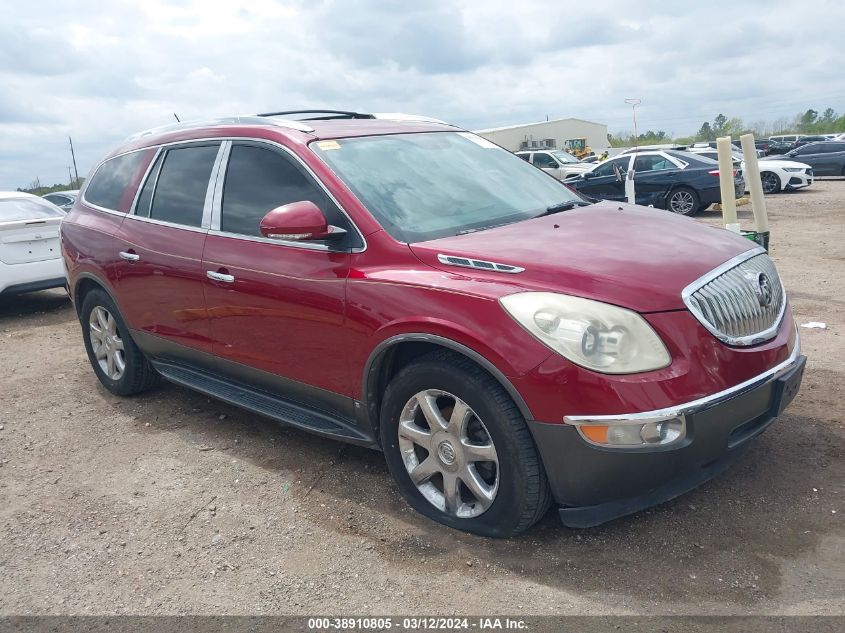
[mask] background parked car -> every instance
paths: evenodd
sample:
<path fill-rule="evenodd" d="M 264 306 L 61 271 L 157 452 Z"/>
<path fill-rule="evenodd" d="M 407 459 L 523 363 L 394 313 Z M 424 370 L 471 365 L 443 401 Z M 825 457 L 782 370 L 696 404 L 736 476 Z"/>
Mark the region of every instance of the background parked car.
<path fill-rule="evenodd" d="M 809 136 L 805 136 L 796 140 L 792 144 L 791 149 L 795 149 L 804 145 L 817 142 L 822 142 L 830 140 L 827 136 L 821 135 L 813 135 Z"/>
<path fill-rule="evenodd" d="M 785 160 L 794 159 L 812 166 L 815 176 L 845 176 L 845 141 L 828 141 L 808 144 L 788 152 L 782 156 L 773 157 L 773 160 Z"/>
<path fill-rule="evenodd" d="M 63 191 L 52 192 L 41 196 L 45 199 L 54 204 L 67 213 L 72 207 L 75 202 L 79 192 L 78 190 L 67 190 Z"/>
<path fill-rule="evenodd" d="M 522 151 L 516 152 L 516 155 L 560 180 L 579 175 L 590 170 L 592 166 L 581 161 L 567 152 L 560 150 L 539 150 L 537 151 Z"/>
<path fill-rule="evenodd" d="M 789 134 L 785 135 L 773 135 L 769 137 L 771 141 L 776 142 L 780 142 L 792 144 L 797 140 L 807 135 L 800 134 Z"/>
<path fill-rule="evenodd" d="M 692 215 L 721 200 L 718 164 L 711 159 L 688 152 L 671 150 L 652 150 L 621 155 L 599 164 L 593 170 L 575 178 L 567 180 L 567 184 L 591 198 L 619 201 L 626 201 L 624 176 L 632 166 L 635 171 L 635 181 L 636 203 L 667 209 L 682 215 Z M 741 169 L 737 168 L 734 174 L 736 198 L 742 196 L 746 188 Z"/>
<path fill-rule="evenodd" d="M 793 190 L 809 186 L 813 183 L 814 175 L 812 167 L 806 164 L 794 161 L 784 160 L 772 160 L 762 159 L 758 161 L 763 191 L 768 194 Z M 699 155 L 718 161 L 717 152 L 709 148 L 703 149 L 693 149 L 689 150 Z M 746 173 L 745 164 L 742 154 L 733 154 L 734 162 Z"/>
<path fill-rule="evenodd" d="M 65 280 L 59 238 L 59 227 L 65 213 L 55 205 L 48 201 L 33 195 L 19 192 L 0 192 L 0 293 L 20 293 L 64 286 Z"/>
<path fill-rule="evenodd" d="M 769 141 L 768 154 L 766 155 L 777 155 L 784 154 L 791 150 L 791 143 L 789 142 L 770 139 Z"/>

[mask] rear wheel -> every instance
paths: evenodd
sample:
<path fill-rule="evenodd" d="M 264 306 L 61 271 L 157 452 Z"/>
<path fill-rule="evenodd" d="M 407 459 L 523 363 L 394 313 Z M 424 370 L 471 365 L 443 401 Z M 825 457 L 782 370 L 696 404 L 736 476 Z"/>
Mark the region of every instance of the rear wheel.
<path fill-rule="evenodd" d="M 110 391 L 118 395 L 131 395 L 148 390 L 158 382 L 159 375 L 144 356 L 129 336 L 129 330 L 108 294 L 98 289 L 87 293 L 83 300 L 80 314 L 84 343 L 91 365 L 101 383 Z"/>
<path fill-rule="evenodd" d="M 778 192 L 781 190 L 781 182 L 779 177 L 775 173 L 766 171 L 761 173 L 761 179 L 763 192 L 766 194 L 770 194 Z"/>
<path fill-rule="evenodd" d="M 700 204 L 698 195 L 694 190 L 687 187 L 679 187 L 672 191 L 667 201 L 667 209 L 680 215 L 690 216 L 697 212 Z"/>
<path fill-rule="evenodd" d="M 486 536 L 508 537 L 527 529 L 543 516 L 549 505 L 550 495 L 544 471 L 531 435 L 520 412 L 502 386 L 487 373 L 464 357 L 448 352 L 435 352 L 406 367 L 395 376 L 386 390 L 381 413 L 381 439 L 388 466 L 404 497 L 415 510 L 447 526 Z"/>

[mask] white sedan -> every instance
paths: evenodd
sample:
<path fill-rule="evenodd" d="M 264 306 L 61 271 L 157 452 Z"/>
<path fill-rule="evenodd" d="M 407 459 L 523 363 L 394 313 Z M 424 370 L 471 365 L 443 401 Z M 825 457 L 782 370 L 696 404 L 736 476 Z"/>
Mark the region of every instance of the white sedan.
<path fill-rule="evenodd" d="M 65 273 L 60 249 L 59 226 L 65 214 L 56 205 L 36 196 L 19 192 L 0 192 L 0 293 L 21 293 L 65 286 Z"/>
<path fill-rule="evenodd" d="M 800 162 L 785 160 L 768 160 L 764 158 L 758 160 L 762 185 L 764 193 L 769 194 L 785 191 L 790 191 L 806 187 L 812 184 L 814 180 L 813 170 L 811 166 Z M 716 150 L 700 150 L 692 147 L 691 152 L 718 160 L 718 156 Z M 747 174 L 744 161 L 742 155 L 733 154 L 734 163 L 740 162 L 743 173 Z"/>

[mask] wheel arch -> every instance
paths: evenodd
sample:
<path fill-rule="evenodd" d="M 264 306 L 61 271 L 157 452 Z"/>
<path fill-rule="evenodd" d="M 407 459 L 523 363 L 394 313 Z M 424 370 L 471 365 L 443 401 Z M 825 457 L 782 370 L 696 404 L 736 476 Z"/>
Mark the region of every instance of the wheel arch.
<path fill-rule="evenodd" d="M 463 344 L 443 336 L 420 332 L 400 334 L 387 338 L 376 346 L 371 353 L 365 366 L 362 379 L 361 394 L 363 408 L 377 437 L 379 432 L 381 399 L 389 380 L 403 367 L 429 352 L 446 349 L 465 357 L 486 371 L 504 388 L 527 421 L 533 419 L 530 409 L 515 387 L 502 371 L 481 354 Z"/>
<path fill-rule="evenodd" d="M 117 304 L 114 295 L 108 284 L 94 274 L 86 272 L 82 272 L 77 277 L 71 290 L 71 294 L 73 302 L 77 315 L 79 315 L 85 295 L 89 292 L 95 289 L 100 289 L 107 293 L 116 306 Z"/>

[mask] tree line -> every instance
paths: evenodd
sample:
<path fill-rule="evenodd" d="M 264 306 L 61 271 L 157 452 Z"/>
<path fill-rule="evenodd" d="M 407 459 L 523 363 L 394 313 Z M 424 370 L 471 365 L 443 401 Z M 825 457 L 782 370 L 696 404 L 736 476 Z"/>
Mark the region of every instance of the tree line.
<path fill-rule="evenodd" d="M 840 132 L 845 132 L 845 113 L 840 114 L 828 106 L 821 114 L 813 108 L 792 117 L 782 117 L 773 121 L 763 121 L 746 122 L 737 117 L 728 118 L 722 113 L 718 114 L 712 122 L 704 121 L 695 136 L 675 137 L 663 130 L 649 130 L 634 137 L 632 133 L 626 131 L 608 135 L 608 141 L 611 147 L 626 147 L 636 145 L 660 144 L 673 142 L 681 144 L 703 141 L 714 141 L 717 137 L 728 136 L 735 138 L 747 133 L 753 133 L 756 138 L 765 138 L 772 135 L 796 133 L 809 134 L 822 134 Z"/>

